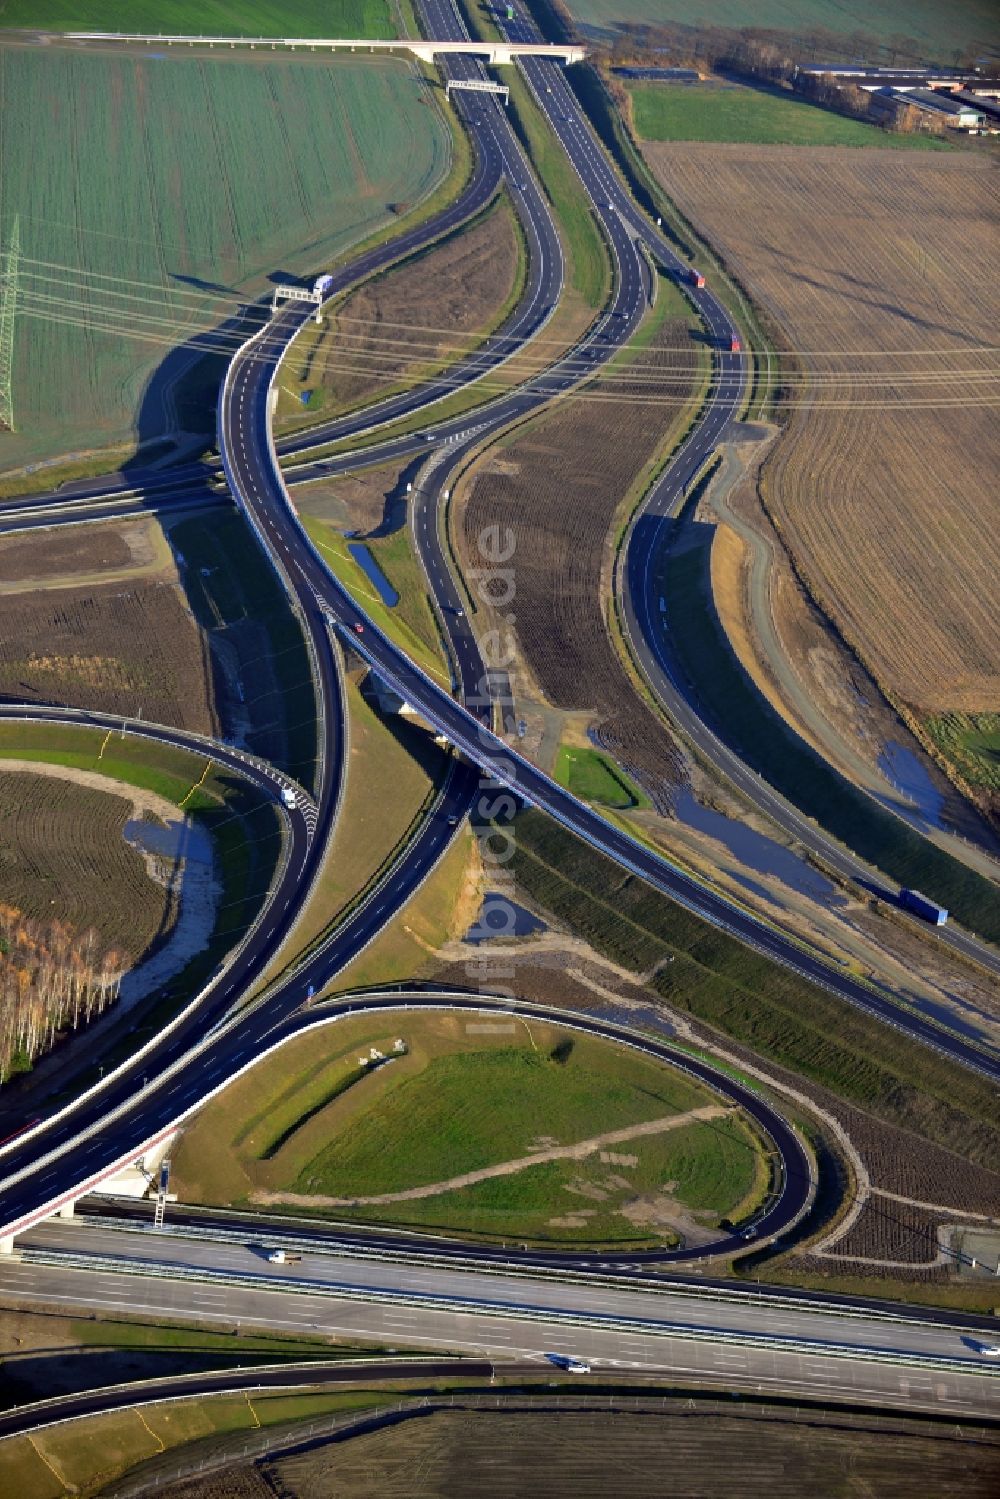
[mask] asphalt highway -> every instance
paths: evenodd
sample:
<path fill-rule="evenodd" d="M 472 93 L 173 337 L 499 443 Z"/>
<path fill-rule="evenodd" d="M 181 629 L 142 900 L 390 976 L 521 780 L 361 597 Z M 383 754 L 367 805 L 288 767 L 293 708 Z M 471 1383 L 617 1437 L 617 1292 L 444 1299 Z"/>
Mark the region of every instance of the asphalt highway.
<path fill-rule="evenodd" d="M 386 1264 L 308 1253 L 301 1262 L 272 1267 L 265 1259 L 266 1244 L 222 1245 L 160 1235 L 121 1234 L 89 1223 L 51 1222 L 24 1236 L 23 1260 L 0 1265 L 0 1288 L 20 1301 L 147 1315 L 195 1316 L 202 1322 L 326 1333 L 377 1341 L 389 1349 L 431 1346 L 511 1361 L 538 1360 L 551 1352 L 588 1361 L 595 1373 L 654 1373 L 764 1392 L 796 1390 L 824 1400 L 922 1409 L 994 1420 L 1000 1415 L 1000 1376 L 978 1351 L 983 1340 L 949 1325 L 855 1320 L 789 1306 L 715 1301 L 702 1296 L 505 1277 L 461 1270 Z"/>
<path fill-rule="evenodd" d="M 178 1123 L 286 1038 L 282 1027 L 306 1002 L 310 986 L 318 991 L 380 934 L 389 919 L 409 900 L 445 852 L 455 834 L 455 825 L 468 813 L 475 780 L 468 766 L 454 765 L 434 809 L 406 851 L 328 939 L 295 970 L 272 986 L 265 997 L 240 1010 L 241 1003 L 274 949 L 261 925 L 216 983 L 209 999 L 190 1005 L 173 1027 L 88 1093 L 0 1147 L 0 1236 L 17 1231 L 93 1188 L 172 1132 Z M 293 883 L 270 908 L 287 923 L 296 919 L 302 894 Z"/>
<path fill-rule="evenodd" d="M 381 886 L 364 899 L 335 938 L 246 1015 L 205 1035 L 203 1019 L 181 1024 L 166 1038 L 137 1087 L 138 1067 L 114 1079 L 74 1109 L 0 1152 L 0 1233 L 25 1226 L 85 1190 L 158 1139 L 273 1045 L 280 1044 L 311 983 L 323 984 L 381 931 L 435 865 L 476 796 L 508 786 L 518 799 L 541 808 L 625 868 L 759 950 L 965 1063 L 998 1078 L 1000 1063 L 897 1006 L 892 999 L 827 966 L 763 923 L 735 909 L 577 801 L 490 732 L 484 719 L 429 680 L 377 629 L 327 571 L 298 522 L 277 467 L 270 425 L 270 389 L 281 353 L 309 316 L 309 309 L 292 303 L 243 347 L 230 366 L 220 404 L 219 434 L 228 483 L 283 580 L 309 641 L 322 713 L 320 743 L 323 748 L 310 857 L 328 844 L 340 781 L 334 715 L 341 712 L 334 630 L 463 752 L 431 817 Z M 617 271 L 613 301 L 580 347 L 534 382 L 490 404 L 488 412 L 438 425 L 431 437 L 451 442 L 452 454 L 578 382 L 583 359 L 594 369 L 613 356 L 635 329 L 649 298 L 649 270 L 635 243 L 642 238 L 662 259 L 673 255 L 634 207 L 589 131 L 558 68 L 533 59 L 524 69 L 595 203 L 613 251 Z M 489 200 L 503 174 L 519 174 L 524 159 L 501 131 L 502 112 L 492 98 L 469 106 L 458 96 L 478 145 L 474 176 L 462 197 L 438 219 L 370 252 L 338 275 L 334 289 L 345 287 L 463 222 Z M 515 313 L 522 339 L 544 324 L 561 281 L 561 256 L 550 216 L 527 167 L 513 186 L 523 197 L 532 245 L 528 298 Z M 713 399 L 697 435 L 703 432 L 706 457 L 739 409 L 745 382 L 743 360 L 719 351 Z M 785 1172 L 785 1193 L 757 1232 L 775 1233 L 792 1218 L 799 1172 Z M 255 939 L 246 950 L 242 990 L 228 980 L 218 993 L 231 1007 L 271 949 Z M 711 332 L 727 345 L 728 314 L 708 295 L 692 291 Z M 427 0 L 422 9 L 431 27 L 456 24 L 446 0 Z M 313 867 L 307 862 L 297 890 L 277 916 L 293 922 Z M 459 670 L 463 697 L 481 672 L 481 659 L 470 652 Z M 400 453 L 419 451 L 426 435 L 400 439 Z M 452 640 L 470 635 L 451 606 Z M 428 570 L 438 565 L 430 540 L 420 551 Z M 466 362 L 471 379 L 488 356 L 483 352 Z M 477 63 L 460 59 L 449 66 L 477 70 Z"/>
<path fill-rule="evenodd" d="M 265 342 L 259 334 L 248 342 L 231 363 L 220 404 L 220 447 L 230 487 L 276 564 L 311 631 L 318 634 L 324 621 L 338 628 L 376 672 L 483 772 L 487 789 L 504 786 L 522 801 L 542 809 L 615 862 L 748 945 L 915 1038 L 986 1075 L 1000 1079 L 1000 1059 L 900 1005 L 890 993 L 834 967 L 751 914 L 737 908 L 604 819 L 546 776 L 426 675 L 377 628 L 325 566 L 300 525 L 274 458 L 269 417 L 270 394 L 282 345 L 290 342 L 308 313 L 295 304 L 274 319 Z M 573 158 L 590 192 L 608 192 L 604 221 L 618 264 L 616 299 L 605 324 L 601 353 L 606 357 L 626 340 L 643 305 L 644 273 L 625 212 L 615 210 L 613 193 L 629 202 L 589 135 L 590 146 Z M 739 407 L 745 377 L 741 360 L 738 372 L 723 379 L 708 411 L 710 435 L 702 443 L 699 426 L 688 441 L 687 462 L 707 457 Z M 705 320 L 713 330 L 731 326 L 727 313 L 703 291 Z M 505 401 L 511 414 L 530 408 L 537 395 L 528 388 L 513 392 Z M 564 88 L 559 69 L 531 60 L 526 69 L 548 68 Z M 567 135 L 563 143 L 572 152 L 576 143 Z"/>
<path fill-rule="evenodd" d="M 262 961 L 281 947 L 297 919 L 303 883 L 308 881 L 316 843 L 318 808 L 308 793 L 274 767 L 243 750 L 175 728 L 98 712 L 32 705 L 0 704 L 0 722 L 68 725 L 116 735 L 122 732 L 203 757 L 252 785 L 276 810 L 275 834 L 282 825 L 284 845 L 268 897 L 249 939 L 232 951 L 199 995 L 195 996 L 176 1023 L 155 1044 L 142 1047 L 119 1078 L 119 1098 L 134 1096 L 137 1078 L 155 1069 L 164 1053 L 193 1043 L 198 1036 L 220 1022 L 251 984 Z M 57 1139 L 44 1124 L 36 1131 L 22 1137 L 19 1147 L 27 1161 L 43 1149 L 41 1142 Z M 19 1086 L 15 1095 L 21 1119 L 41 1110 L 33 1106 L 30 1077 Z M 114 1097 L 111 1078 L 94 1099 L 94 1113 L 98 1119 Z M 280 801 L 283 788 L 294 791 L 297 805 L 290 809 Z M 0 1146 L 0 1175 L 6 1163 Z M 4 1219 L 4 1200 L 0 1196 L 0 1220 Z M 71 1134 L 76 1125 L 64 1122 Z"/>
<path fill-rule="evenodd" d="M 318 750 L 315 804 L 309 811 L 309 839 L 300 859 L 287 861 L 286 880 L 268 906 L 279 925 L 272 931 L 262 920 L 212 989 L 209 1003 L 192 1004 L 162 1039 L 146 1047 L 134 1063 L 115 1072 L 75 1104 L 43 1120 L 0 1150 L 5 1175 L 0 1182 L 0 1232 L 11 1232 L 89 1189 L 165 1134 L 175 1122 L 216 1091 L 259 1054 L 264 1039 L 301 1006 L 311 988 L 317 991 L 371 942 L 435 867 L 471 806 L 476 776 L 467 765 L 453 764 L 436 806 L 401 858 L 355 908 L 334 935 L 248 1013 L 224 1024 L 296 920 L 331 834 L 342 784 L 344 733 L 337 650 L 314 590 L 300 585 L 286 545 L 266 546 L 301 621 L 310 652 L 317 701 Z M 466 192 L 445 213 L 385 246 L 377 246 L 339 274 L 334 290 L 415 249 L 467 219 L 487 202 L 498 184 L 503 158 L 491 145 L 501 135 L 493 121 Z M 538 320 L 548 315 L 538 297 L 558 290 L 562 257 L 550 244 L 533 258 L 527 315 Z M 224 450 L 238 469 L 247 464 L 244 434 L 234 429 L 232 444 L 225 443 L 228 410 L 224 399 L 219 419 Z M 556 240 L 547 207 L 534 185 L 524 198 L 534 206 L 523 218 Z M 281 320 L 258 331 L 257 341 L 273 362 L 284 342 L 273 335 Z M 269 460 L 272 451 L 267 410 L 261 406 L 255 431 Z M 247 514 L 258 533 L 267 532 L 268 518 L 250 507 Z M 460 57 L 453 65 L 460 74 L 478 73 L 478 64 Z M 241 473 L 242 482 L 253 487 L 252 458 L 249 473 Z M 233 493 L 243 491 L 226 464 Z M 73 715 L 75 721 L 97 722 L 96 715 Z M 223 394 L 232 389 L 232 370 Z M 510 151 L 520 152 L 510 135 Z"/>
<path fill-rule="evenodd" d="M 469 1358 L 410 1358 L 406 1360 L 377 1357 L 353 1360 L 317 1360 L 271 1366 L 230 1368 L 201 1374 L 163 1377 L 55 1397 L 0 1413 L 0 1438 L 35 1432 L 57 1423 L 120 1410 L 132 1410 L 156 1403 L 203 1399 L 228 1392 L 271 1393 L 313 1390 L 408 1380 L 435 1385 L 442 1380 L 492 1380 L 498 1368 L 491 1362 Z M 503 1374 L 538 1373 L 538 1366 L 526 1363 L 503 1366 Z"/>

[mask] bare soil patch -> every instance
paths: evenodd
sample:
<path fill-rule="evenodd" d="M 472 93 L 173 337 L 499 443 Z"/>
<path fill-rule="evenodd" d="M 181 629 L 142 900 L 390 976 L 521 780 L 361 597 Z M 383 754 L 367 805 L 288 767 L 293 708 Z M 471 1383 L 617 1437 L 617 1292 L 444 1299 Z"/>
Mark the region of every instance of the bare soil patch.
<path fill-rule="evenodd" d="M 344 529 L 356 531 L 364 535 L 383 529 L 388 532 L 405 523 L 405 499 L 398 494 L 404 469 L 391 465 L 339 476 L 334 480 L 311 484 L 302 491 L 302 508 L 305 513 Z"/>
<path fill-rule="evenodd" d="M 623 1217 L 637 1226 L 654 1228 L 659 1231 L 670 1230 L 678 1235 L 685 1247 L 693 1247 L 710 1242 L 718 1236 L 717 1216 L 703 1210 L 691 1209 L 676 1200 L 669 1189 L 637 1196 L 620 1208 Z"/>
<path fill-rule="evenodd" d="M 869 1200 L 847 1234 L 831 1246 L 824 1257 L 869 1259 L 891 1264 L 911 1264 L 916 1267 L 927 1266 L 937 1261 L 939 1253 L 937 1228 L 943 1220 L 941 1215 L 915 1206 L 873 1196 Z"/>
<path fill-rule="evenodd" d="M 414 1495 L 466 1496 L 480 1493 L 504 1499 L 542 1492 L 554 1499 L 613 1494 L 628 1499 L 696 1499 L 733 1492 L 734 1454 L 739 1453 L 738 1492 L 746 1499 L 799 1499 L 804 1492 L 878 1494 L 880 1499 L 910 1499 L 915 1492 L 947 1492 L 961 1473 L 962 1492 L 975 1499 L 993 1494 L 998 1452 L 990 1435 L 983 1445 L 962 1439 L 962 1430 L 898 1418 L 875 1419 L 815 1411 L 792 1420 L 780 1409 L 762 1413 L 750 1405 L 741 1417 L 717 1402 L 657 1398 L 646 1403 L 631 1396 L 628 1409 L 592 1402 L 575 1391 L 571 1408 L 540 1409 L 523 1401 L 481 1410 L 450 1410 L 266 1462 L 272 1491 L 302 1499 L 410 1499 Z M 255 1494 L 255 1489 L 216 1486 L 210 1499 Z M 193 1487 L 166 1490 L 167 1499 L 189 1499 Z"/>
<path fill-rule="evenodd" d="M 559 404 L 555 411 L 514 437 L 496 458 L 488 456 L 475 473 L 457 525 L 458 544 L 469 569 L 482 568 L 476 540 L 488 525 L 512 531 L 516 596 L 512 608 L 523 665 L 549 705 L 565 713 L 582 713 L 603 745 L 658 803 L 665 804 L 682 774 L 682 755 L 661 724 L 631 686 L 607 630 L 606 613 L 616 513 L 648 462 L 664 444 L 666 428 L 695 385 L 696 353 L 683 319 L 667 319 L 642 357 L 641 376 L 622 373 L 588 388 L 591 394 Z M 504 641 L 515 624 L 504 612 Z M 666 397 L 678 402 L 676 407 L 660 404 Z"/>
<path fill-rule="evenodd" d="M 988 605 L 1000 567 L 1000 539 L 992 490 L 982 477 L 1000 464 L 1000 438 L 991 405 L 998 393 L 992 260 L 1000 189 L 989 160 L 972 156 L 771 147 L 648 145 L 649 161 L 680 208 L 720 251 L 795 351 L 795 363 L 781 362 L 789 427 L 763 465 L 762 497 L 810 593 L 891 699 L 919 715 L 951 709 L 986 710 L 1000 697 L 1000 616 Z"/>
<path fill-rule="evenodd" d="M 0 581 L 8 588 L 28 590 L 42 584 L 50 588 L 76 584 L 87 578 L 104 582 L 125 574 L 134 578 L 149 572 L 160 573 L 171 567 L 172 559 L 169 547 L 156 521 L 149 519 L 124 523 L 58 527 L 44 532 L 0 538 Z"/>
<path fill-rule="evenodd" d="M 165 580 L 158 583 L 141 582 L 125 588 L 109 585 L 20 595 L 0 600 L 0 696 L 31 702 L 54 702 L 144 718 L 202 732 L 212 732 L 214 724 L 209 704 L 206 653 L 198 631 L 173 585 Z"/>

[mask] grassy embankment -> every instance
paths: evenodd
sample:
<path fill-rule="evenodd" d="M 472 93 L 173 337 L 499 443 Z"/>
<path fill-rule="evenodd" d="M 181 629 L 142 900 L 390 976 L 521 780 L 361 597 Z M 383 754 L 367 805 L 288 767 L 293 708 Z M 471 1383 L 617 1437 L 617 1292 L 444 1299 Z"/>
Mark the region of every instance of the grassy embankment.
<path fill-rule="evenodd" d="M 134 1466 L 171 1449 L 203 1439 L 279 1425 L 343 1411 L 347 1415 L 391 1402 L 385 1391 L 361 1390 L 219 1396 L 151 1405 L 51 1426 L 32 1436 L 15 1436 L 0 1443 L 0 1493 L 30 1495 L 32 1499 L 62 1499 L 66 1494 L 95 1495 Z"/>
<path fill-rule="evenodd" d="M 997 1316 L 1000 1312 L 996 1287 L 984 1281 L 962 1280 L 950 1283 L 938 1281 L 924 1282 L 880 1274 L 876 1277 L 859 1274 L 838 1273 L 833 1269 L 829 1274 L 797 1270 L 788 1272 L 779 1264 L 773 1267 L 769 1264 L 754 1269 L 754 1277 L 766 1280 L 768 1284 L 785 1285 L 828 1292 L 832 1295 L 852 1296 L 885 1299 L 904 1304 L 945 1308 L 949 1310 Z"/>
<path fill-rule="evenodd" d="M 426 580 L 411 547 L 408 529 L 403 528 L 387 537 L 365 543 L 399 597 L 398 603 L 391 608 L 384 602 L 358 562 L 347 551 L 348 544 L 338 530 L 325 521 L 303 514 L 302 523 L 327 566 L 382 631 L 405 651 L 411 659 L 443 686 L 450 687 L 450 677 L 435 617 L 431 608 Z"/>
<path fill-rule="evenodd" d="M 920 149 L 944 149 L 944 143 L 922 135 L 906 135 L 886 131 L 874 125 L 842 116 L 786 93 L 738 84 L 701 83 L 681 88 L 668 84 L 643 84 L 629 87 L 633 126 L 639 139 L 651 141 L 688 141 Z"/>
<path fill-rule="evenodd" d="M 970 787 L 1000 793 L 1000 713 L 989 713 L 949 713 L 928 719 L 925 726 L 934 745 Z"/>
<path fill-rule="evenodd" d="M 768 1058 L 807 1077 L 879 1117 L 909 1129 L 981 1164 L 993 1164 L 1000 1149 L 993 1091 L 985 1081 L 756 954 L 621 871 L 533 812 L 517 818 L 514 873 L 523 892 L 612 960 L 639 974 L 660 966 L 649 987 L 669 1002 Z"/>
<path fill-rule="evenodd" d="M 330 992 L 344 993 L 376 986 L 400 984 L 434 969 L 438 951 L 451 939 L 462 936 L 475 919 L 479 904 L 478 864 L 473 834 L 464 829 L 454 840 L 445 855 L 410 900 L 364 952 L 358 955 L 335 979 Z"/>
<path fill-rule="evenodd" d="M 268 888 L 280 850 L 281 830 L 273 803 L 225 772 L 211 770 L 202 782 L 208 760 L 134 737 L 105 736 L 98 730 L 45 725 L 0 723 L 0 765 L 4 757 L 39 761 L 92 771 L 155 792 L 192 815 L 212 838 L 222 890 L 218 914 L 210 942 L 170 983 L 171 995 L 186 996 L 196 991 L 250 924 Z M 106 1067 L 132 1051 L 158 1030 L 183 1000 L 171 996 L 145 1013 L 141 1024 L 131 1026 L 126 1043 L 102 1059 Z"/>
<path fill-rule="evenodd" d="M 713 528 L 705 526 L 703 544 L 668 554 L 655 579 L 669 603 L 669 628 L 673 651 L 713 722 L 733 749 L 799 808 L 856 853 L 903 885 L 920 888 L 947 907 L 960 922 L 992 941 L 1000 940 L 1000 907 L 993 884 L 920 835 L 844 779 L 789 728 L 745 673 L 728 641 L 714 605 L 709 572 L 709 555 Z"/>
<path fill-rule="evenodd" d="M 446 757 L 425 730 L 400 717 L 385 721 L 348 678 L 346 689 L 350 752 L 344 798 L 337 824 L 308 904 L 304 908 L 290 944 L 275 963 L 261 975 L 258 988 L 270 982 L 292 962 L 323 939 L 364 896 L 416 832 L 446 768 Z"/>
<path fill-rule="evenodd" d="M 187 1198 L 243 1202 L 256 1190 L 322 1196 L 378 1195 L 449 1182 L 460 1175 L 530 1156 L 547 1145 L 577 1143 L 609 1131 L 719 1103 L 717 1096 L 675 1070 L 622 1049 L 539 1022 L 401 1013 L 394 1017 L 351 1018 L 292 1042 L 213 1102 L 185 1135 L 174 1161 Z M 725 1214 L 740 1219 L 760 1200 L 769 1176 L 758 1142 L 736 1115 L 719 1116 L 632 1139 L 579 1159 L 558 1159 L 409 1201 L 335 1208 L 336 1216 L 498 1237 L 510 1236 L 560 1242 L 654 1242 L 675 1237 L 665 1223 L 633 1222 L 625 1211 L 637 1196 L 662 1194 L 696 1213 L 709 1229 Z M 394 1059 L 372 1073 L 357 1062 L 372 1044 Z M 406 1042 L 406 1055 L 393 1054 L 395 1037 Z"/>
<path fill-rule="evenodd" d="M 554 773 L 556 780 L 581 799 L 616 809 L 625 810 L 649 805 L 649 799 L 614 763 L 609 757 L 595 750 L 564 745 L 559 746 Z"/>

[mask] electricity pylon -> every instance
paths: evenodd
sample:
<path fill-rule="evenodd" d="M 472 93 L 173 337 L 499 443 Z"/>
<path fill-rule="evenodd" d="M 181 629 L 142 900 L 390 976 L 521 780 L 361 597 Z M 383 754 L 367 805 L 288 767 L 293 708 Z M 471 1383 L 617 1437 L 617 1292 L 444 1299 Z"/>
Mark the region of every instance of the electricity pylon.
<path fill-rule="evenodd" d="M 12 232 L 5 258 L 5 265 L 0 276 L 0 426 L 14 432 L 12 392 L 14 324 L 18 285 L 19 261 L 19 217 L 15 216 Z"/>

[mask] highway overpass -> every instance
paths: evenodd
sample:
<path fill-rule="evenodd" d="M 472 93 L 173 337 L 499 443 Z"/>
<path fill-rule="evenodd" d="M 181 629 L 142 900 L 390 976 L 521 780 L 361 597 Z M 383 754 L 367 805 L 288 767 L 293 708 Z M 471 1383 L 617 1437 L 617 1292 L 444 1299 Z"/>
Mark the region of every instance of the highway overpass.
<path fill-rule="evenodd" d="M 279 48 L 358 52 L 405 52 L 429 63 L 446 54 L 466 55 L 481 59 L 493 65 L 509 65 L 518 57 L 540 57 L 561 62 L 567 66 L 584 60 L 587 51 L 581 46 L 542 43 L 480 40 L 446 40 L 401 38 L 388 40 L 188 35 L 111 32 L 71 32 L 62 34 L 67 40 L 94 43 L 177 45 L 275 50 Z"/>

